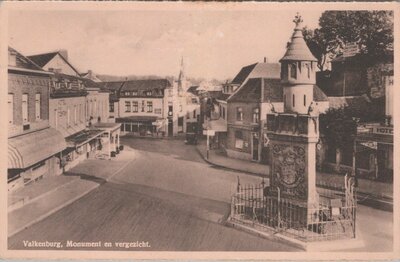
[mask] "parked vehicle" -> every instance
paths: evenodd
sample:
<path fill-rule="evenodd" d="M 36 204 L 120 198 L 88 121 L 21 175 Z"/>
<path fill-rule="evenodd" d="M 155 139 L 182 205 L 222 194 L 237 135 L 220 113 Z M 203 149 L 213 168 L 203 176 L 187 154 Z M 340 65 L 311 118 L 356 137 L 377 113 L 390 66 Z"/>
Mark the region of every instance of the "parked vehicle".
<path fill-rule="evenodd" d="M 187 124 L 186 137 L 185 144 L 189 144 L 196 145 L 197 143 L 197 132 L 198 128 L 197 127 L 197 123 L 189 123 Z"/>

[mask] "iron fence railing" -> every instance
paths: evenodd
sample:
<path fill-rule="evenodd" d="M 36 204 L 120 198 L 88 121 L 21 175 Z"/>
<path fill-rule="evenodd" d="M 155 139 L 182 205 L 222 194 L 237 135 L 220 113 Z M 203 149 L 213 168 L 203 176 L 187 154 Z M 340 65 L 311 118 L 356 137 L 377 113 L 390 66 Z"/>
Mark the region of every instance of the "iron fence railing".
<path fill-rule="evenodd" d="M 324 189 L 319 192 L 319 206 L 315 208 L 307 207 L 306 203 L 289 199 L 280 198 L 273 196 L 264 196 L 264 184 L 258 185 L 238 185 L 236 193 L 232 196 L 231 215 L 230 220 L 264 230 L 269 229 L 287 236 L 308 242 L 311 241 L 319 241 L 349 238 L 355 238 L 356 202 L 347 198 L 354 198 L 354 193 L 334 190 Z"/>

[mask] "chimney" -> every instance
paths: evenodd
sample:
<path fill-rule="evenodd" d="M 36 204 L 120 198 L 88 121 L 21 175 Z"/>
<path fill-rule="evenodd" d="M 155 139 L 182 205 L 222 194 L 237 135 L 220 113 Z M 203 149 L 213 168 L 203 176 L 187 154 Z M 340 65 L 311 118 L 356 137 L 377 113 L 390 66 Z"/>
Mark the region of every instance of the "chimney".
<path fill-rule="evenodd" d="M 92 73 L 93 75 L 92 70 L 88 70 L 88 78 L 92 79 L 90 78 L 92 78 Z"/>
<path fill-rule="evenodd" d="M 264 57 L 264 63 L 268 63 L 268 61 L 267 57 Z"/>
<path fill-rule="evenodd" d="M 65 49 L 61 49 L 58 51 L 68 62 L 68 51 Z"/>

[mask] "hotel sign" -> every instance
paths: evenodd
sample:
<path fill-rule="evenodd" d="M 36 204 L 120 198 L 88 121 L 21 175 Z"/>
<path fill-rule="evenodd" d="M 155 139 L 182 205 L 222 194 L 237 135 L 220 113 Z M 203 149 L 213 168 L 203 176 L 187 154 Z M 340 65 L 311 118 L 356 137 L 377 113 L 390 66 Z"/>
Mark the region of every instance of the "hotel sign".
<path fill-rule="evenodd" d="M 386 135 L 393 135 L 393 128 L 391 127 L 373 127 L 373 133 L 377 134 Z"/>

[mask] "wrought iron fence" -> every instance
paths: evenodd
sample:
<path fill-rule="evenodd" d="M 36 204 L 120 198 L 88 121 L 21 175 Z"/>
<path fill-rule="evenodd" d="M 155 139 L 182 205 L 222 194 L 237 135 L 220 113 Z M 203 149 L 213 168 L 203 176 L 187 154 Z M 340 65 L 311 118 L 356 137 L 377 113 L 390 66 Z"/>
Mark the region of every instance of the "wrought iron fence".
<path fill-rule="evenodd" d="M 325 190 L 319 193 L 319 206 L 315 208 L 307 207 L 306 203 L 290 199 L 281 198 L 272 196 L 264 196 L 264 192 L 265 188 L 263 182 L 259 185 L 238 185 L 236 193 L 232 196 L 231 215 L 230 219 L 238 223 L 245 224 L 263 230 L 272 230 L 281 234 L 307 242 L 339 239 L 355 237 L 356 205 L 354 198 L 353 186 L 345 190 L 347 191 Z"/>

